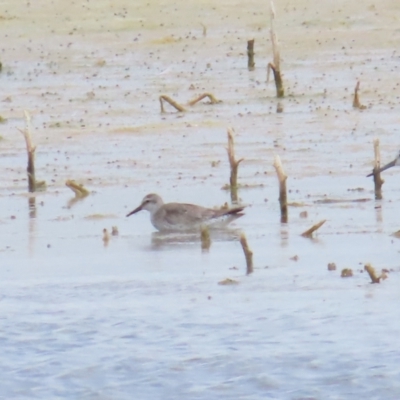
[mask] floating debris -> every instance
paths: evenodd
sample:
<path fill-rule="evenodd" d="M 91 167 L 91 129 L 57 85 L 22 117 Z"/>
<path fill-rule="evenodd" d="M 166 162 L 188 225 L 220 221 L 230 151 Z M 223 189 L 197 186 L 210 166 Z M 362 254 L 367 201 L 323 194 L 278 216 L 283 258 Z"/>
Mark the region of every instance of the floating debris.
<path fill-rule="evenodd" d="M 65 184 L 68 187 L 75 193 L 75 197 L 81 199 L 88 196 L 91 193 L 81 184 L 76 183 L 74 180 L 67 180 Z"/>
<path fill-rule="evenodd" d="M 351 277 L 353 276 L 353 272 L 352 269 L 346 268 L 341 271 L 341 277 L 344 278 Z"/>
<path fill-rule="evenodd" d="M 119 231 L 117 226 L 112 226 L 111 235 L 113 236 L 117 236 L 119 235 Z"/>
<path fill-rule="evenodd" d="M 161 111 L 163 114 L 165 112 L 163 102 L 165 101 L 167 102 L 174 107 L 177 111 L 181 112 L 185 112 L 186 110 L 184 107 L 168 96 L 164 95 L 161 95 L 159 98 L 160 103 Z"/>
<path fill-rule="evenodd" d="M 218 285 L 235 285 L 239 284 L 239 282 L 235 280 L 228 278 L 227 278 L 223 280 L 219 282 L 218 281 Z"/>
<path fill-rule="evenodd" d="M 107 247 L 110 239 L 110 236 L 106 228 L 104 228 L 103 231 L 103 237 L 102 239 L 105 247 Z"/>
<path fill-rule="evenodd" d="M 336 264 L 334 263 L 328 263 L 328 267 L 327 265 L 328 271 L 332 271 L 336 270 Z"/>
<path fill-rule="evenodd" d="M 203 93 L 194 99 L 188 102 L 188 105 L 191 106 L 195 105 L 198 102 L 207 97 L 210 101 L 210 104 L 215 104 L 223 102 L 219 100 L 212 94 L 210 93 Z"/>
<path fill-rule="evenodd" d="M 375 269 L 373 268 L 371 264 L 370 265 L 369 263 L 364 266 L 364 270 L 368 273 L 370 278 L 371 278 L 371 284 L 380 283 L 381 278 L 382 279 L 386 279 L 387 277 L 385 270 L 384 272 L 383 270 L 380 276 L 377 276 Z"/>

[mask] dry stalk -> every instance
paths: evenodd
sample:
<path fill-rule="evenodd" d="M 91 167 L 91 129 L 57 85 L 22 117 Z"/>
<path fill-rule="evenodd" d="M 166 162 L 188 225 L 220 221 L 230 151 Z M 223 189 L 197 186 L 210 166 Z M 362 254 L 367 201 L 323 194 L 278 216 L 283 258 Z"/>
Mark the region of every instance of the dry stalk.
<path fill-rule="evenodd" d="M 358 81 L 355 88 L 354 93 L 353 104 L 353 108 L 357 108 L 362 110 L 367 108 L 366 107 L 366 106 L 361 104 L 359 98 L 359 94 L 358 94 L 360 86 L 360 82 Z"/>
<path fill-rule="evenodd" d="M 281 214 L 281 222 L 287 223 L 288 219 L 287 195 L 286 182 L 287 176 L 284 172 L 281 161 L 279 155 L 275 156 L 273 165 L 276 171 L 279 183 L 279 198 Z"/>
<path fill-rule="evenodd" d="M 207 36 L 207 28 L 205 24 L 201 23 L 201 25 L 203 29 L 202 33 L 204 38 L 205 37 Z"/>
<path fill-rule="evenodd" d="M 230 187 L 231 199 L 232 203 L 238 203 L 238 187 L 237 180 L 239 163 L 243 161 L 243 158 L 238 160 L 235 159 L 234 147 L 233 130 L 232 128 L 228 128 L 227 132 L 228 136 L 228 147 L 227 149 L 230 166 Z"/>
<path fill-rule="evenodd" d="M 163 114 L 165 112 L 163 102 L 165 101 L 167 102 L 174 107 L 177 111 L 181 112 L 185 112 L 186 110 L 185 108 L 171 98 L 165 95 L 161 95 L 159 98 L 160 103 L 161 111 Z"/>
<path fill-rule="evenodd" d="M 102 240 L 103 240 L 104 247 L 107 247 L 110 239 L 110 236 L 106 228 L 104 228 L 103 231 L 103 236 Z"/>
<path fill-rule="evenodd" d="M 315 224 L 310 228 L 301 234 L 301 236 L 309 238 L 312 238 L 312 234 L 323 225 L 326 221 L 327 220 L 323 220 Z"/>
<path fill-rule="evenodd" d="M 202 226 L 201 229 L 201 247 L 203 251 L 207 251 L 210 249 L 211 243 L 210 235 L 209 230 L 207 226 Z"/>
<path fill-rule="evenodd" d="M 90 193 L 83 185 L 79 184 L 72 180 L 67 180 L 65 184 L 68 187 L 75 193 L 75 197 L 80 199 L 85 197 L 89 195 Z"/>
<path fill-rule="evenodd" d="M 246 263 L 246 274 L 248 275 L 252 273 L 253 273 L 253 254 L 248 245 L 246 237 L 244 233 L 243 232 L 240 236 L 240 241 L 243 251 L 245 255 Z"/>
<path fill-rule="evenodd" d="M 20 131 L 23 135 L 25 140 L 28 158 L 27 170 L 28 180 L 28 188 L 29 192 L 36 192 L 35 165 L 35 154 L 36 146 L 32 145 L 31 130 L 31 119 L 30 115 L 28 111 L 24 110 L 25 122 L 25 129 Z"/>
<path fill-rule="evenodd" d="M 211 104 L 216 104 L 221 102 L 220 100 L 216 99 L 214 95 L 210 93 L 203 93 L 194 99 L 188 102 L 188 106 L 192 106 L 203 99 L 207 97 L 209 98 Z"/>
<path fill-rule="evenodd" d="M 364 270 L 366 270 L 369 275 L 371 279 L 371 283 L 380 283 L 381 276 L 377 277 L 375 269 L 372 266 L 372 265 L 368 263 L 364 266 Z"/>
<path fill-rule="evenodd" d="M 247 45 L 248 64 L 248 69 L 249 71 L 253 71 L 255 69 L 254 54 L 254 39 L 250 40 L 248 40 Z"/>
<path fill-rule="evenodd" d="M 275 13 L 274 4 L 271 0 L 270 7 L 271 5 L 270 11 L 270 15 L 271 25 L 270 32 L 272 48 L 273 56 L 273 62 L 268 64 L 267 71 L 267 83 L 268 83 L 271 69 L 273 71 L 276 88 L 277 97 L 280 98 L 284 97 L 284 91 L 283 84 L 280 67 L 280 56 L 279 43 L 275 32 L 274 25 Z"/>
<path fill-rule="evenodd" d="M 381 178 L 380 167 L 380 150 L 379 139 L 374 139 L 374 161 L 373 176 L 375 188 L 375 199 L 377 200 L 381 200 L 382 198 L 382 186 L 384 182 L 385 181 Z"/>

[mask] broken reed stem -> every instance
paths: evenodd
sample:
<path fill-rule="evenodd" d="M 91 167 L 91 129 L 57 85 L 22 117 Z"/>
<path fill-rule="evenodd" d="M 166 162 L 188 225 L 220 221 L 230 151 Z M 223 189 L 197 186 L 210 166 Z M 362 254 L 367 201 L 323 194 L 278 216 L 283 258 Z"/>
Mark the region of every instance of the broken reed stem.
<path fill-rule="evenodd" d="M 360 86 L 360 82 L 358 81 L 355 88 L 354 93 L 353 104 L 353 108 L 357 108 L 362 110 L 366 108 L 366 106 L 361 104 L 359 98 L 359 94 L 358 94 Z"/>
<path fill-rule="evenodd" d="M 267 71 L 267 82 L 268 84 L 271 68 L 273 72 L 276 88 L 277 97 L 280 98 L 284 97 L 284 91 L 282 78 L 280 68 L 280 53 L 278 40 L 275 32 L 274 25 L 275 13 L 274 4 L 272 0 L 271 2 L 270 15 L 271 19 L 271 23 L 270 34 L 272 47 L 273 57 L 273 62 L 268 64 Z"/>
<path fill-rule="evenodd" d="M 384 182 L 385 181 L 381 178 L 380 167 L 380 150 L 379 139 L 375 139 L 373 143 L 374 145 L 374 161 L 373 176 L 375 188 L 375 199 L 377 200 L 381 200 L 382 198 L 382 186 Z"/>
<path fill-rule="evenodd" d="M 281 223 L 287 223 L 288 219 L 287 195 L 287 190 L 286 185 L 287 175 L 284 173 L 282 164 L 279 155 L 275 156 L 273 165 L 276 171 L 279 183 L 279 198 L 281 214 Z"/>
<path fill-rule="evenodd" d="M 165 95 L 161 95 L 159 98 L 160 103 L 161 111 L 163 114 L 165 112 L 163 102 L 165 101 L 167 102 L 174 107 L 177 111 L 181 112 L 185 112 L 186 110 L 185 108 L 171 98 Z"/>
<path fill-rule="evenodd" d="M 90 193 L 83 185 L 79 184 L 72 180 L 67 180 L 65 184 L 68 187 L 75 193 L 75 197 L 78 198 L 83 198 L 89 195 Z"/>
<path fill-rule="evenodd" d="M 249 71 L 253 71 L 255 69 L 254 54 L 254 39 L 250 40 L 248 40 L 247 45 L 248 64 L 248 69 Z"/>
<path fill-rule="evenodd" d="M 244 233 L 243 232 L 240 236 L 240 242 L 245 256 L 246 262 L 246 274 L 248 275 L 252 273 L 253 273 L 253 254 L 248 245 L 246 237 Z"/>
<path fill-rule="evenodd" d="M 209 250 L 211 245 L 211 241 L 210 237 L 209 228 L 206 226 L 202 226 L 201 229 L 201 247 L 203 251 L 207 251 Z"/>
<path fill-rule="evenodd" d="M 208 97 L 210 101 L 211 104 L 216 104 L 221 102 L 220 100 L 216 99 L 214 95 L 210 93 L 203 93 L 196 98 L 188 102 L 188 106 L 192 106 L 206 97 Z"/>
<path fill-rule="evenodd" d="M 233 130 L 232 128 L 228 128 L 228 147 L 227 149 L 230 166 L 230 187 L 231 199 L 232 203 L 238 203 L 238 186 L 237 181 L 239 163 L 243 161 L 243 158 L 238 160 L 235 159 L 234 147 Z"/>
<path fill-rule="evenodd" d="M 30 115 L 28 111 L 24 110 L 25 122 L 25 129 L 20 131 L 23 135 L 25 140 L 28 158 L 27 170 L 28 180 L 28 188 L 29 192 L 36 192 L 35 165 L 35 154 L 36 146 L 32 145 L 31 130 L 31 119 Z"/>
<path fill-rule="evenodd" d="M 366 270 L 369 275 L 371 279 L 371 283 L 380 283 L 381 276 L 377 277 L 375 269 L 372 266 L 372 265 L 368 263 L 364 266 L 364 270 Z"/>
<path fill-rule="evenodd" d="M 315 224 L 310 228 L 301 234 L 301 236 L 309 238 L 313 238 L 312 237 L 313 232 L 320 228 L 326 221 L 327 220 L 323 220 L 316 224 Z"/>

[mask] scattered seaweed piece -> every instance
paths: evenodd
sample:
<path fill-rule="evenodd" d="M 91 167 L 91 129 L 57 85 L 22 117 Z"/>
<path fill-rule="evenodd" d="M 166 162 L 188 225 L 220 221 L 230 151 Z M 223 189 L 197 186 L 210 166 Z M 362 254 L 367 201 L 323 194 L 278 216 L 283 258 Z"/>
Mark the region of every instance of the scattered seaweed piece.
<path fill-rule="evenodd" d="M 288 217 L 287 194 L 287 190 L 286 186 L 287 176 L 284 172 L 280 157 L 276 154 L 273 165 L 276 171 L 279 183 L 279 199 L 281 215 L 281 223 L 288 223 Z"/>
<path fill-rule="evenodd" d="M 247 41 L 247 46 L 248 64 L 248 69 L 249 71 L 253 71 L 255 69 L 254 54 L 254 39 L 252 39 Z"/>
<path fill-rule="evenodd" d="M 332 262 L 333 263 L 328 263 L 327 269 L 328 267 L 328 271 L 332 271 L 336 270 L 336 264 Z"/>
<path fill-rule="evenodd" d="M 350 203 L 367 202 L 372 200 L 368 198 L 360 198 L 358 199 L 327 199 L 315 200 L 314 203 L 317 204 L 329 204 L 346 203 Z"/>
<path fill-rule="evenodd" d="M 327 220 L 323 220 L 315 224 L 310 228 L 301 234 L 301 236 L 309 238 L 312 238 L 313 232 L 314 232 L 322 226 L 326 221 Z"/>
<path fill-rule="evenodd" d="M 35 174 L 35 154 L 36 146 L 32 145 L 31 128 L 31 119 L 30 115 L 28 111 L 24 110 L 25 122 L 25 130 L 18 129 L 23 135 L 25 140 L 28 158 L 27 170 L 28 180 L 28 188 L 29 192 L 34 192 L 38 191 L 45 190 L 46 186 L 45 181 L 36 181 Z"/>
<path fill-rule="evenodd" d="M 385 181 L 381 178 L 380 165 L 380 147 L 379 140 L 380 139 L 376 138 L 373 143 L 374 147 L 374 163 L 373 174 L 372 172 L 374 182 L 375 198 L 377 200 L 381 200 L 382 198 L 382 186 L 384 182 Z"/>
<path fill-rule="evenodd" d="M 348 268 L 344 268 L 341 272 L 341 277 L 344 278 L 351 277 L 353 276 L 353 272 L 352 269 Z"/>
<path fill-rule="evenodd" d="M 227 278 L 223 280 L 219 282 L 218 281 L 218 285 L 235 285 L 239 284 L 239 282 L 230 278 Z"/>
<path fill-rule="evenodd" d="M 276 88 L 277 97 L 280 98 L 284 97 L 284 90 L 281 72 L 280 67 L 280 53 L 278 40 L 275 32 L 274 25 L 275 13 L 274 4 L 271 0 L 270 14 L 270 18 L 271 24 L 270 32 L 272 48 L 273 56 L 273 62 L 268 64 L 267 71 L 267 84 L 269 81 L 270 71 L 273 71 Z"/>
<path fill-rule="evenodd" d="M 240 236 L 240 241 L 243 251 L 245 255 L 246 263 L 246 274 L 248 275 L 252 273 L 253 273 L 253 254 L 248 245 L 246 237 L 244 233 L 243 232 Z"/>
<path fill-rule="evenodd" d="M 113 236 L 117 236 L 119 235 L 119 231 L 117 226 L 112 226 L 111 235 Z"/>
<path fill-rule="evenodd" d="M 221 103 L 221 101 L 216 98 L 212 93 L 203 93 L 194 99 L 188 102 L 188 105 L 191 106 L 195 105 L 198 102 L 207 97 L 210 101 L 210 104 L 214 104 Z"/>
<path fill-rule="evenodd" d="M 362 110 L 366 109 L 366 106 L 361 104 L 359 99 L 359 95 L 360 81 L 358 81 L 355 87 L 354 93 L 353 104 L 353 108 L 356 108 Z"/>
<path fill-rule="evenodd" d="M 237 182 L 238 170 L 239 164 L 245 159 L 236 160 L 234 150 L 234 146 L 233 129 L 229 127 L 227 131 L 228 137 L 228 146 L 227 150 L 230 167 L 230 187 L 229 185 L 231 195 L 231 199 L 232 203 L 238 203 L 238 186 Z"/>
<path fill-rule="evenodd" d="M 202 226 L 201 229 L 201 248 L 203 251 L 207 251 L 209 250 L 211 245 L 211 241 L 210 237 L 209 228 L 206 226 Z"/>
<path fill-rule="evenodd" d="M 163 113 L 165 112 L 163 102 L 165 101 L 167 102 L 174 107 L 177 111 L 181 112 L 185 112 L 186 110 L 184 107 L 168 96 L 164 95 L 159 96 L 161 111 Z"/>

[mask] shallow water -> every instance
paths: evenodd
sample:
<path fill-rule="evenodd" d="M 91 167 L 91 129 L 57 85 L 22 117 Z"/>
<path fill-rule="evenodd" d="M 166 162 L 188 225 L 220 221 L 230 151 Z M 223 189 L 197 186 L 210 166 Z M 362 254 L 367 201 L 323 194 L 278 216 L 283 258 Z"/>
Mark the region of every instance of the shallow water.
<path fill-rule="evenodd" d="M 277 30 L 281 39 L 285 85 L 289 95 L 281 101 L 285 112 L 277 114 L 273 83 L 265 85 L 265 67 L 270 56 L 267 27 L 268 13 L 259 1 L 250 2 L 245 10 L 241 3 L 186 2 L 184 6 L 166 1 L 163 9 L 138 4 L 95 2 L 64 7 L 62 2 L 35 2 L 25 14 L 20 5 L 5 2 L 0 28 L 3 40 L 0 115 L 8 120 L 0 126 L 0 168 L 4 175 L 0 185 L 0 341 L 2 345 L 0 398 L 143 399 L 166 398 L 225 399 L 399 399 L 398 302 L 400 241 L 391 234 L 399 229 L 397 207 L 400 197 L 397 168 L 384 173 L 383 201 L 374 201 L 373 182 L 365 177 L 372 168 L 374 138 L 380 137 L 383 163 L 393 159 L 398 148 L 399 119 L 398 44 L 400 38 L 395 17 L 400 5 L 388 0 L 378 10 L 372 5 L 325 2 L 319 11 L 304 1 L 277 3 Z M 198 237 L 156 234 L 145 212 L 124 218 L 148 192 L 158 192 L 167 201 L 181 201 L 213 207 L 230 201 L 228 192 L 221 189 L 229 180 L 226 127 L 235 128 L 236 155 L 245 159 L 239 168 L 240 198 L 247 212 L 226 231 L 213 233 L 210 252 L 203 253 Z M 47 191 L 27 196 L 25 143 L 17 128 L 24 129 L 23 109 L 31 111 L 38 180 L 47 180 Z M 159 113 L 158 95 L 166 94 L 183 103 L 207 90 L 224 102 L 216 105 L 198 104 L 185 113 Z M 280 224 L 277 181 L 272 163 L 276 153 L 281 157 L 288 179 L 290 207 L 288 224 Z M 244 231 L 254 255 L 255 273 L 246 277 L 244 257 L 237 236 Z M 87 198 L 73 203 L 74 194 L 64 186 L 66 179 L 76 179 L 93 192 Z M 378 270 L 389 269 L 388 279 L 373 286 L 363 268 L 368 261 Z M 246 71 L 246 39 L 256 37 L 256 71 Z M 352 93 L 357 79 L 361 80 L 361 102 L 369 107 L 365 111 L 352 110 Z M 312 240 L 300 234 L 323 218 L 327 220 Z M 103 245 L 102 230 L 117 226 L 120 234 Z M 353 278 L 339 278 L 342 268 L 353 268 Z M 217 283 L 228 277 L 240 283 L 224 287 Z M 326 270 L 331 261 L 337 264 L 337 271 Z M 207 36 L 202 36 L 202 22 L 207 26 Z"/>

